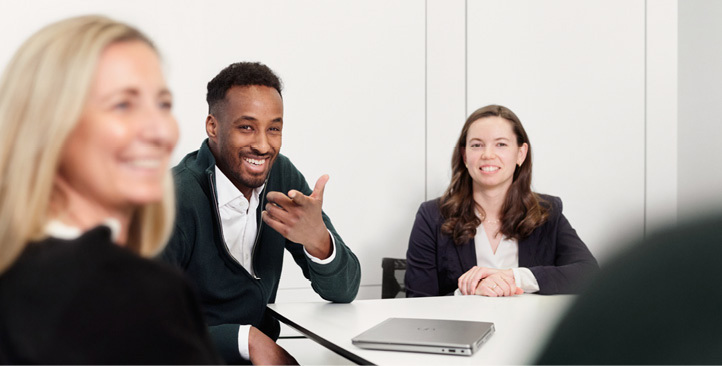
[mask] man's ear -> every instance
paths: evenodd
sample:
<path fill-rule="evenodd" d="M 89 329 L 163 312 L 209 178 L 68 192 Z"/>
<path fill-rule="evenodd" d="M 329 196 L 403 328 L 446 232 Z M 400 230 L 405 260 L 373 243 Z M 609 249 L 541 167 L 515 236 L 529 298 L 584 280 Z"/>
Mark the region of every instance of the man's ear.
<path fill-rule="evenodd" d="M 216 141 L 219 131 L 219 124 L 216 118 L 216 117 L 211 114 L 209 114 L 206 119 L 205 126 L 207 135 L 211 141 L 218 142 Z"/>

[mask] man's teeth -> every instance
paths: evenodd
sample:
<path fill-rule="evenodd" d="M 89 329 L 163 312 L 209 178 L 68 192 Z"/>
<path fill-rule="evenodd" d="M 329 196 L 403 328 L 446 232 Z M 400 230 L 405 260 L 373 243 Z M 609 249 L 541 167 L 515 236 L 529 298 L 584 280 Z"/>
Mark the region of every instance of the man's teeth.
<path fill-rule="evenodd" d="M 248 158 L 244 158 L 244 160 L 254 165 L 262 165 L 265 163 L 265 159 L 260 159 L 260 160 Z"/>
<path fill-rule="evenodd" d="M 489 172 L 495 171 L 500 169 L 501 168 L 497 167 L 486 166 L 481 168 L 482 171 Z"/>
<path fill-rule="evenodd" d="M 129 164 L 134 167 L 139 168 L 152 169 L 160 167 L 161 163 L 161 160 L 157 159 L 136 159 L 130 161 Z"/>

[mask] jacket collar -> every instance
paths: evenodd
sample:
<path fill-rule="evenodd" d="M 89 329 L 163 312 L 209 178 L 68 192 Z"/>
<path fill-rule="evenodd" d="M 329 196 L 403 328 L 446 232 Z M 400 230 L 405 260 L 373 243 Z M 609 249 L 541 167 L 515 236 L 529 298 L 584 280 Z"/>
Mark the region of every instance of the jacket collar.
<path fill-rule="evenodd" d="M 215 157 L 213 155 L 209 147 L 208 138 L 206 138 L 202 143 L 200 149 L 199 147 L 198 154 L 196 160 L 196 167 L 206 174 L 206 175 L 213 174 L 216 163 Z"/>

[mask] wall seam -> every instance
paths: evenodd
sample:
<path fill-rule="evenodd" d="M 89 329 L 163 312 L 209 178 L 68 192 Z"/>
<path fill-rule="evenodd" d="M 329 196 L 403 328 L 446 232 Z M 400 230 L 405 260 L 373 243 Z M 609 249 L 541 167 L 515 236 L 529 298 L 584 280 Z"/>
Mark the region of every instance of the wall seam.
<path fill-rule="evenodd" d="M 466 118 L 468 111 L 468 0 L 465 0 L 464 17 L 464 72 L 464 111 L 463 116 Z"/>
<path fill-rule="evenodd" d="M 643 236 L 647 238 L 647 229 L 648 191 L 648 128 L 647 122 L 648 116 L 648 1 L 644 0 L 644 89 L 644 144 L 644 152 L 643 156 L 644 166 L 643 180 L 644 184 L 643 195 Z"/>
<path fill-rule="evenodd" d="M 424 120 L 424 201 L 429 200 L 428 195 L 428 157 L 429 153 L 428 148 L 428 79 L 428 0 L 425 0 L 424 4 L 425 8 L 425 22 L 424 45 L 424 103 L 425 107 Z"/>

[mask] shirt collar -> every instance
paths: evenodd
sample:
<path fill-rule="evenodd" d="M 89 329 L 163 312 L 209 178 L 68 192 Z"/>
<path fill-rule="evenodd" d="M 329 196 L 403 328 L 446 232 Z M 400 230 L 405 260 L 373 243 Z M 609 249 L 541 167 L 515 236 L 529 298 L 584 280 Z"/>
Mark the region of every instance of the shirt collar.
<path fill-rule="evenodd" d="M 242 193 L 216 165 L 215 167 L 216 187 L 218 203 L 218 207 L 222 207 L 240 196 L 245 199 Z M 265 182 L 264 184 L 256 188 L 252 192 L 252 196 L 258 201 L 261 192 L 265 186 Z"/>
<path fill-rule="evenodd" d="M 67 240 L 74 240 L 81 236 L 83 232 L 80 228 L 68 225 L 56 219 L 51 219 L 46 224 L 44 228 L 45 234 L 58 239 Z M 112 241 L 116 241 L 120 232 L 120 222 L 116 219 L 108 217 L 100 224 L 109 228 L 111 232 L 111 237 Z"/>

